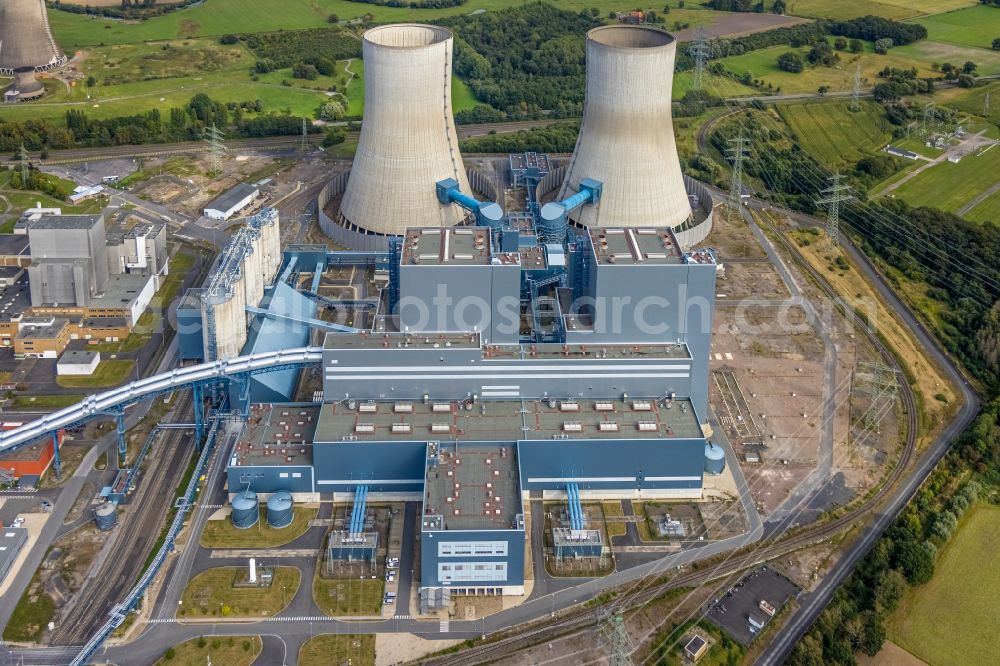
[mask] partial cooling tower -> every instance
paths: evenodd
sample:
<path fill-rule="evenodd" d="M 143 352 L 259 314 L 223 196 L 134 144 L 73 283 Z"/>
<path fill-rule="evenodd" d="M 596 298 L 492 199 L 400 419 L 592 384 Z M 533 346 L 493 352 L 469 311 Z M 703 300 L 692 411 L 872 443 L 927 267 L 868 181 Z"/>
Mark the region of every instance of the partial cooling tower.
<path fill-rule="evenodd" d="M 683 180 L 674 139 L 671 112 L 672 79 L 675 61 L 676 41 L 672 35 L 656 29 L 638 26 L 608 26 L 592 29 L 586 37 L 586 97 L 581 131 L 558 198 L 564 199 L 580 191 L 582 181 L 589 179 L 602 183 L 603 191 L 596 205 L 581 206 L 569 214 L 571 220 L 586 227 L 661 226 L 677 227 L 689 219 L 692 211 Z"/>
<path fill-rule="evenodd" d="M 456 204 L 442 204 L 437 197 L 435 183 L 454 178 L 463 194 L 471 191 L 458 145 L 451 104 L 451 86 L 453 41 L 451 32 L 440 27 L 407 24 L 378 27 L 367 31 L 363 37 L 363 56 L 365 72 L 365 108 L 359 143 L 341 205 L 341 223 L 359 231 L 384 235 L 401 235 L 411 226 L 454 226 L 466 218 L 467 212 Z"/>
<path fill-rule="evenodd" d="M 65 62 L 65 58 L 53 39 L 48 23 L 44 0 L 0 0 L 0 74 L 10 76 L 16 68 L 27 66 L 40 70 L 58 66 Z"/>

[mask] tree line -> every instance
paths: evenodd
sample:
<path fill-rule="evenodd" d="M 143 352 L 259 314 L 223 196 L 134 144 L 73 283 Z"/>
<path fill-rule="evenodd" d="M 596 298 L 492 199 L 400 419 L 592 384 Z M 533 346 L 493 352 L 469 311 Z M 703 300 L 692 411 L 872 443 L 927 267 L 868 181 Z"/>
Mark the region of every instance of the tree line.
<path fill-rule="evenodd" d="M 47 120 L 8 121 L 0 118 L 0 151 L 14 151 L 22 145 L 31 150 L 57 149 L 84 146 L 94 147 L 184 141 L 201 139 L 206 128 L 214 125 L 237 137 L 254 137 L 296 135 L 302 132 L 302 117 L 283 114 L 256 115 L 264 109 L 260 100 L 224 103 L 213 100 L 203 93 L 194 96 L 186 106 L 170 108 L 165 114 L 156 109 L 135 115 L 106 118 L 91 118 L 84 110 L 68 109 L 62 124 Z M 315 133 L 321 130 L 307 120 L 307 132 Z"/>

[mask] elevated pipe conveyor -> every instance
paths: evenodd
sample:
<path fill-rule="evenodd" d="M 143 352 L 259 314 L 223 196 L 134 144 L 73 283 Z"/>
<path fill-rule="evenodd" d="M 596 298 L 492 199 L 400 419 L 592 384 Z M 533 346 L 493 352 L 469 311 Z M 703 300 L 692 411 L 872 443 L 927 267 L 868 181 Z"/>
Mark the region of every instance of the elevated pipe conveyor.
<path fill-rule="evenodd" d="M 577 193 L 559 202 L 548 202 L 541 209 L 538 222 L 538 230 L 540 238 L 544 242 L 553 242 L 560 243 L 565 240 L 565 233 L 569 213 L 586 204 L 596 204 L 601 198 L 603 187 L 602 183 L 593 179 L 585 178 L 581 182 Z"/>
<path fill-rule="evenodd" d="M 321 363 L 323 347 L 301 347 L 213 361 L 177 369 L 131 382 L 123 386 L 89 396 L 79 403 L 56 411 L 11 430 L 0 432 L 0 453 L 14 450 L 95 417 L 119 410 L 148 398 L 190 386 L 199 387 L 203 384 L 228 378 Z"/>
<path fill-rule="evenodd" d="M 451 177 L 437 182 L 436 187 L 437 198 L 443 206 L 455 203 L 469 211 L 475 216 L 476 224 L 482 226 L 498 227 L 502 224 L 504 216 L 503 210 L 499 204 L 491 202 L 480 202 L 473 197 L 461 192 L 459 182 Z"/>

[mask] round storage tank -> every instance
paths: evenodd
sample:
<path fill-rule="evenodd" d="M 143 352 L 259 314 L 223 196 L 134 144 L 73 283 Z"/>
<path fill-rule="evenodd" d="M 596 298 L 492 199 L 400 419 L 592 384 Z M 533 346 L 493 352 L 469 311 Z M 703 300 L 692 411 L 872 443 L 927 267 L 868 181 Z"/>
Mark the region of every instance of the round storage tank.
<path fill-rule="evenodd" d="M 722 447 L 707 441 L 705 449 L 705 461 L 704 468 L 705 472 L 711 475 L 720 475 L 725 469 L 725 453 Z"/>
<path fill-rule="evenodd" d="M 246 529 L 255 526 L 259 519 L 259 511 L 257 494 L 248 489 L 236 495 L 232 501 L 232 513 L 231 517 L 234 526 L 239 529 Z"/>
<path fill-rule="evenodd" d="M 117 518 L 116 505 L 111 502 L 107 502 L 94 509 L 95 522 L 99 530 L 103 531 L 107 531 L 113 528 L 117 523 Z"/>
<path fill-rule="evenodd" d="M 283 528 L 288 526 L 292 522 L 293 516 L 293 503 L 291 494 L 286 491 L 280 491 L 271 495 L 267 502 L 267 522 L 270 527 L 275 528 Z"/>

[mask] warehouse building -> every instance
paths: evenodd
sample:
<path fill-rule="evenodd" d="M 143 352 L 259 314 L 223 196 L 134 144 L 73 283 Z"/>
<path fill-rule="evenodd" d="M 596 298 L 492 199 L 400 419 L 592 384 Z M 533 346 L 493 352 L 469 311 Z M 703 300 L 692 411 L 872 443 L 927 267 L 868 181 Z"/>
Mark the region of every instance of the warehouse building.
<path fill-rule="evenodd" d="M 204 208 L 203 213 L 205 217 L 217 220 L 228 220 L 239 212 L 247 208 L 260 193 L 259 186 L 246 184 L 238 184 L 233 188 L 215 199 Z"/>

